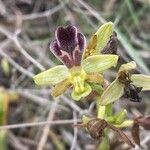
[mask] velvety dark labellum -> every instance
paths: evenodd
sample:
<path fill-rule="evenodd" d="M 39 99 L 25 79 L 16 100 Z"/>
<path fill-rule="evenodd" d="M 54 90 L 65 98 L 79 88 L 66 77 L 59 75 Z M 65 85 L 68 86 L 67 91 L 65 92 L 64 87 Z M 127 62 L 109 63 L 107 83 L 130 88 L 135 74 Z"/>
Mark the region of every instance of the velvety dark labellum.
<path fill-rule="evenodd" d="M 138 94 L 141 92 L 142 88 L 140 87 L 136 87 L 135 85 L 131 84 L 127 84 L 124 89 L 124 93 L 123 97 L 124 97 L 134 102 L 141 102 L 142 99 L 140 95 Z"/>
<path fill-rule="evenodd" d="M 104 54 L 117 54 L 118 42 L 117 36 L 116 32 L 113 32 L 113 34 L 110 38 L 110 39 L 107 44 L 102 50 L 101 53 Z"/>
<path fill-rule="evenodd" d="M 51 42 L 50 46 L 50 50 L 54 53 L 56 57 L 62 61 L 68 68 L 70 68 L 74 66 L 80 65 L 83 51 L 85 47 L 85 39 L 84 35 L 83 35 L 77 31 L 77 28 L 71 25 L 66 26 L 68 27 L 60 27 L 56 30 L 55 35 L 56 39 L 52 42 Z"/>

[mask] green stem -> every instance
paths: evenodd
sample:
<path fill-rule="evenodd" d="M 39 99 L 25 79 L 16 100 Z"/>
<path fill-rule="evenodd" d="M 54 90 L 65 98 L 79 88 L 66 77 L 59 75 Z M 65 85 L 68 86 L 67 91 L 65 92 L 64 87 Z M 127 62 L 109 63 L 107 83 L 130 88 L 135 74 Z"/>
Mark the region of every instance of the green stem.
<path fill-rule="evenodd" d="M 104 119 L 107 117 L 112 116 L 112 104 L 111 104 L 104 106 L 99 105 L 99 97 L 96 98 L 97 110 L 97 118 Z"/>
<path fill-rule="evenodd" d="M 106 105 L 106 113 L 108 117 L 111 116 L 112 116 L 112 103 L 108 105 Z"/>
<path fill-rule="evenodd" d="M 105 113 L 106 107 L 104 106 L 98 106 L 98 110 L 97 108 L 98 113 L 97 114 L 97 118 L 104 119 L 105 117 Z"/>
<path fill-rule="evenodd" d="M 104 119 L 105 117 L 105 113 L 106 107 L 104 106 L 99 105 L 99 98 L 101 97 L 97 97 L 96 99 L 96 103 L 97 113 L 97 118 Z"/>
<path fill-rule="evenodd" d="M 98 148 L 98 150 L 110 150 L 110 145 L 108 135 L 108 129 L 105 129 L 104 134 L 104 135 L 100 144 Z"/>

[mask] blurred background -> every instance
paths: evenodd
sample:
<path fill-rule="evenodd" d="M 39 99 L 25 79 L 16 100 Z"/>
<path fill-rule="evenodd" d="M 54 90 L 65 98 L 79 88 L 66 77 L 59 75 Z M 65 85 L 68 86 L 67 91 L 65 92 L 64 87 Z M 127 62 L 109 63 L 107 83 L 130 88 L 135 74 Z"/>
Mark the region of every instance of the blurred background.
<path fill-rule="evenodd" d="M 71 99 L 69 91 L 56 101 L 50 96 L 51 87 L 37 87 L 33 82 L 32 77 L 36 74 L 60 63 L 49 50 L 49 43 L 54 37 L 54 32 L 58 26 L 64 26 L 70 24 L 77 26 L 80 31 L 86 36 L 87 41 L 94 32 L 98 29 L 100 25 L 108 21 L 114 22 L 119 41 L 119 48 L 118 52 L 124 62 L 128 62 L 134 60 L 138 65 L 136 72 L 150 75 L 150 33 L 150 1 L 148 0 L 73 0 L 0 0 L 0 126 L 5 126 L 0 128 L 0 150 L 55 150 L 95 150 L 99 141 L 94 141 L 84 129 L 73 128 L 72 124 L 80 120 L 83 114 L 95 117 L 95 103 L 92 99 L 85 101 L 76 102 Z M 131 119 L 139 115 L 146 115 L 150 114 L 150 92 L 142 92 L 143 99 L 141 103 L 135 103 L 124 100 L 117 102 L 114 109 L 117 111 L 125 107 L 128 111 L 128 117 Z M 150 149 L 150 133 L 141 129 L 141 143 L 145 150 Z M 111 150 L 126 150 L 130 148 L 125 145 L 120 146 L 116 144 L 117 138 L 111 138 Z M 105 72 L 106 78 L 111 81 L 115 78 L 116 72 L 116 68 Z M 130 130 L 126 130 L 126 133 L 131 137 Z M 141 148 L 136 147 L 135 150 L 140 150 Z"/>

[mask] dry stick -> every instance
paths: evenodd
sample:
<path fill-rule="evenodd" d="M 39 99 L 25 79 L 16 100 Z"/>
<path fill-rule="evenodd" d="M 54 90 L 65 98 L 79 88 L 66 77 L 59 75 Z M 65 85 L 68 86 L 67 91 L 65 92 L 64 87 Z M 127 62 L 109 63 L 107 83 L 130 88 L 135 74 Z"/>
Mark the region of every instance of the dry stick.
<path fill-rule="evenodd" d="M 20 85 L 21 85 L 21 84 L 25 79 L 26 81 L 26 75 L 25 74 L 21 74 L 13 83 L 13 85 L 12 83 L 10 88 L 15 89 Z M 28 70 L 30 72 L 34 71 L 33 70 L 33 65 L 32 63 L 29 67 L 28 66 L 26 70 Z"/>
<path fill-rule="evenodd" d="M 19 137 L 19 140 L 23 143 L 30 146 L 35 146 L 33 147 L 37 146 L 38 142 L 37 142 L 32 139 L 25 138 L 23 137 Z M 47 150 L 48 150 L 52 149 L 52 145 L 49 143 L 45 145 L 44 149 Z"/>
<path fill-rule="evenodd" d="M 16 92 L 20 94 L 20 95 L 29 99 L 33 99 L 31 100 L 41 105 L 42 106 L 46 106 L 51 105 L 51 102 L 47 99 L 33 94 L 29 91 L 23 90 L 17 90 Z"/>
<path fill-rule="evenodd" d="M 68 99 L 66 96 L 62 95 L 61 97 L 64 102 L 68 104 L 71 108 L 76 110 L 77 111 L 81 114 L 83 114 L 87 111 L 83 111 L 77 104 L 76 105 L 74 101 Z"/>
<path fill-rule="evenodd" d="M 150 134 L 147 134 L 147 132 L 144 134 L 146 134 L 145 138 L 143 138 L 142 142 L 141 140 L 141 144 L 142 148 L 146 143 L 148 143 L 149 140 L 150 142 Z M 141 146 L 140 148 L 137 144 L 136 147 L 130 150 L 141 150 Z M 145 148 L 148 148 L 148 144 L 147 147 Z M 143 150 L 144 150 L 144 149 L 143 148 Z"/>
<path fill-rule="evenodd" d="M 1 45 L 0 50 L 0 55 L 5 58 L 6 58 L 8 62 L 18 70 L 24 74 L 31 78 L 35 75 L 34 74 L 28 71 L 18 64 L 8 55 L 4 52 L 4 48 L 7 48 L 3 45 Z M 9 44 L 10 42 L 11 41 L 6 41 L 5 45 L 6 44 Z"/>
<path fill-rule="evenodd" d="M 42 135 L 39 143 L 37 147 L 37 150 L 43 150 L 45 145 L 47 141 L 48 136 L 50 127 L 50 125 L 45 125 L 45 127 L 44 127 Z M 52 121 L 54 117 L 56 111 L 56 107 L 58 103 L 58 101 L 54 101 L 56 102 L 52 105 L 51 106 L 51 111 L 50 109 L 49 114 L 47 120 L 48 121 Z"/>
<path fill-rule="evenodd" d="M 8 36 L 6 37 L 13 41 L 16 46 L 17 47 L 19 52 L 21 53 L 30 61 L 38 68 L 43 71 L 45 70 L 44 66 L 43 66 L 38 62 L 30 55 L 28 54 L 24 48 L 23 48 L 18 40 L 16 35 L 14 34 L 13 36 L 12 33 L 11 33 L 6 29 L 4 27 L 0 26 L 0 32 L 4 34 L 6 36 Z"/>
<path fill-rule="evenodd" d="M 6 15 L 6 9 L 2 1 L 3 0 L 0 0 L 0 14 L 5 15 Z"/>
<path fill-rule="evenodd" d="M 22 89 L 23 90 L 19 89 L 20 90 L 16 89 L 14 92 L 18 93 L 22 96 L 33 101 L 34 102 L 40 105 L 45 107 L 46 106 L 51 106 L 54 102 L 55 101 L 50 101 L 50 100 L 36 95 L 31 92 L 30 90 L 26 90 Z M 57 105 L 57 109 L 64 110 L 66 110 L 66 107 L 61 105 Z M 45 94 L 47 94 L 46 92 Z"/>
<path fill-rule="evenodd" d="M 98 13 L 92 9 L 91 8 L 87 3 L 81 0 L 77 0 L 78 2 L 79 3 L 85 8 L 92 14 L 94 15 L 92 16 L 96 16 L 94 17 L 98 18 L 99 21 L 103 23 L 107 22 L 106 21 L 100 14 L 101 13 Z"/>
<path fill-rule="evenodd" d="M 22 15 L 22 20 L 24 21 L 28 20 L 32 20 L 41 18 L 50 16 L 58 11 L 64 7 L 64 5 L 68 3 L 70 1 L 66 0 L 65 1 L 64 3 L 57 6 L 52 9 L 44 11 L 45 12 L 38 13 L 34 13 L 26 15 Z M 13 21 L 17 18 L 14 16 L 9 16 L 7 19 L 10 21 Z"/>
<path fill-rule="evenodd" d="M 47 94 L 51 92 L 51 89 L 47 88 L 49 89 L 45 88 L 41 89 L 27 88 L 19 88 L 15 89 L 7 89 L 7 91 L 12 92 L 18 92 L 22 91 L 23 92 L 24 91 L 29 92 L 38 93 Z"/>
<path fill-rule="evenodd" d="M 14 148 L 20 150 L 18 149 L 23 150 L 29 150 L 29 148 L 21 143 L 19 139 L 18 141 L 18 139 L 13 133 L 9 131 L 8 133 L 10 144 L 11 142 L 11 146 L 12 144 Z"/>
<path fill-rule="evenodd" d="M 22 89 L 18 89 L 14 91 L 17 92 L 23 96 L 27 98 L 32 99 L 32 101 L 33 101 L 43 106 L 47 106 L 49 103 L 49 105 L 53 103 L 48 100 L 48 99 L 40 97 L 40 96 L 35 95 L 31 93 L 30 94 L 31 90 L 26 90 L 27 89 L 21 90 Z M 83 111 L 77 104 L 76 105 L 74 101 L 69 100 L 66 96 L 62 95 L 61 97 L 63 101 L 67 104 L 73 109 L 80 113 L 81 114 L 83 114 L 87 111 Z M 46 92 L 50 93 L 51 90 L 50 89 L 45 91 L 48 91 Z M 32 90 L 36 90 L 34 89 L 33 89 Z"/>
<path fill-rule="evenodd" d="M 74 127 L 74 135 L 73 139 L 70 150 L 74 150 L 76 147 L 77 142 L 77 138 L 78 128 L 76 127 Z M 77 115 L 75 111 L 73 113 L 74 121 L 74 125 L 78 124 L 77 123 L 76 118 L 77 120 Z"/>
<path fill-rule="evenodd" d="M 6 125 L 0 126 L 0 130 L 9 129 L 23 128 L 30 127 L 37 127 L 35 126 L 39 127 L 37 126 L 52 125 L 58 125 L 73 124 L 74 122 L 74 120 L 56 120 L 52 121 L 47 121 L 39 122 L 25 123 L 20 124 Z M 78 118 L 77 122 L 81 122 L 80 118 L 79 120 Z"/>
<path fill-rule="evenodd" d="M 51 89 L 27 89 L 17 88 L 19 89 L 11 90 L 6 90 L 9 92 L 13 92 L 17 93 L 26 98 L 31 100 L 36 103 L 42 106 L 46 106 L 50 105 L 49 106 L 53 103 L 54 103 L 54 101 L 50 101 L 50 99 L 44 98 L 35 94 L 36 93 L 49 94 L 51 91 Z M 60 104 L 60 106 L 58 103 L 57 108 L 65 111 L 69 111 L 69 109 L 68 109 L 64 106 Z"/>

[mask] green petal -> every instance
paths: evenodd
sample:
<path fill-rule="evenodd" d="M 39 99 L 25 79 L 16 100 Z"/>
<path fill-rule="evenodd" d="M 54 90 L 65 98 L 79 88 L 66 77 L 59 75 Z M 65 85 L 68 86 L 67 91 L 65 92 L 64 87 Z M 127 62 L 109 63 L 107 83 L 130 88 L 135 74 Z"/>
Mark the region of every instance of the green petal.
<path fill-rule="evenodd" d="M 124 91 L 124 84 L 120 83 L 117 79 L 111 83 L 103 93 L 100 99 L 100 105 L 107 105 L 116 101 L 123 95 Z"/>
<path fill-rule="evenodd" d="M 122 65 L 121 66 L 119 70 L 119 72 L 127 70 L 128 71 L 129 71 L 136 68 L 136 63 L 133 61 L 130 62 Z"/>
<path fill-rule="evenodd" d="M 72 92 L 72 95 L 71 95 L 74 100 L 78 101 L 82 98 L 86 97 L 87 96 L 91 93 L 92 90 L 90 86 L 88 85 L 90 84 L 85 83 L 85 87 L 84 85 L 85 90 L 81 93 L 77 93 L 74 89 Z"/>
<path fill-rule="evenodd" d="M 95 74 L 91 73 L 93 74 L 87 74 L 87 78 L 86 76 L 87 80 L 86 78 L 87 82 L 93 83 L 97 83 L 102 84 L 104 81 L 104 79 L 103 75 L 102 75 L 98 73 L 93 73 Z"/>
<path fill-rule="evenodd" d="M 68 69 L 67 67 L 63 65 L 59 65 L 59 66 L 54 67 L 48 70 L 38 74 L 33 77 L 34 82 L 38 85 L 54 85 L 64 80 L 69 77 L 70 74 Z"/>
<path fill-rule="evenodd" d="M 64 93 L 71 85 L 71 84 L 68 79 L 65 80 L 57 84 L 56 85 L 52 90 L 51 95 L 54 97 L 56 97 Z"/>
<path fill-rule="evenodd" d="M 113 30 L 113 23 L 112 22 L 108 22 L 108 23 L 103 24 L 94 35 L 98 36 L 97 37 L 97 41 L 96 50 L 97 54 L 99 54 L 101 50 L 105 47 L 110 38 L 111 34 L 112 36 Z"/>
<path fill-rule="evenodd" d="M 96 50 L 97 40 L 97 36 L 95 35 L 93 35 L 90 40 L 87 47 L 84 51 L 82 57 L 82 59 L 85 59 L 90 56 L 95 55 L 96 55 Z"/>
<path fill-rule="evenodd" d="M 127 115 L 127 111 L 124 109 L 120 111 L 115 114 L 115 124 L 122 124 L 124 122 Z"/>
<path fill-rule="evenodd" d="M 142 87 L 142 91 L 150 90 L 150 76 L 145 75 L 141 74 L 134 74 L 131 76 L 131 80 L 132 80 L 134 85 L 138 87 Z"/>
<path fill-rule="evenodd" d="M 120 125 L 118 124 L 114 125 L 115 127 L 120 128 L 124 128 L 132 126 L 134 122 L 134 120 L 126 120 L 121 124 Z"/>
<path fill-rule="evenodd" d="M 93 91 L 95 91 L 100 95 L 101 95 L 104 89 L 103 88 L 100 84 L 93 83 L 89 83 Z"/>
<path fill-rule="evenodd" d="M 106 54 L 108 55 L 97 55 L 91 56 L 82 61 L 82 66 L 86 73 L 92 73 L 101 72 L 107 69 L 108 69 L 113 66 L 116 66 L 118 60 L 118 56 L 116 55 L 110 55 Z"/>

